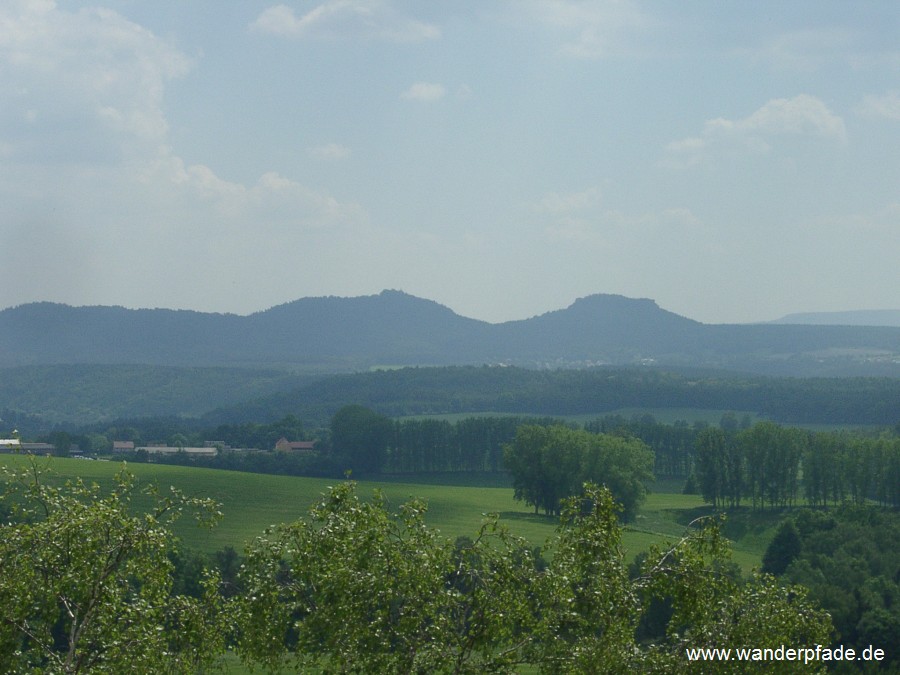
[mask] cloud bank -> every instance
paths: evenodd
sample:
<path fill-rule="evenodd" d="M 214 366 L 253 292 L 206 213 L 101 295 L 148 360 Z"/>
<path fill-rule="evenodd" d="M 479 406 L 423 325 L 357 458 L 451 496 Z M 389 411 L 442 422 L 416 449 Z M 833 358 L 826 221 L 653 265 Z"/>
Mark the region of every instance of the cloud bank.
<path fill-rule="evenodd" d="M 168 122 L 163 103 L 166 86 L 174 78 L 190 77 L 193 61 L 173 45 L 109 9 L 84 9 L 70 13 L 53 2 L 30 0 L 0 8 L 0 88 L 8 94 L 0 116 L 0 266 L 17 278 L 17 298 L 66 300 L 88 290 L 100 302 L 126 302 L 127 290 L 113 281 L 143 276 L 153 280 L 141 294 L 149 305 L 165 299 L 173 306 L 199 306 L 226 277 L 252 283 L 241 260 L 250 251 L 271 266 L 289 266 L 293 252 L 305 248 L 320 229 L 358 226 L 367 220 L 362 208 L 268 170 L 250 185 L 222 178 L 208 165 L 186 162 L 171 148 Z M 334 144 L 314 150 L 322 159 L 342 159 L 350 150 Z M 0 290 L 0 306 L 14 302 Z"/>
<path fill-rule="evenodd" d="M 674 168 L 684 168 L 696 165 L 721 149 L 738 147 L 755 154 L 769 153 L 779 136 L 809 136 L 841 144 L 847 143 L 847 133 L 843 119 L 833 113 L 819 98 L 806 94 L 801 94 L 789 99 L 784 98 L 772 99 L 748 116 L 738 119 L 717 118 L 706 121 L 701 135 L 673 141 L 666 146 L 666 156 L 660 164 Z"/>

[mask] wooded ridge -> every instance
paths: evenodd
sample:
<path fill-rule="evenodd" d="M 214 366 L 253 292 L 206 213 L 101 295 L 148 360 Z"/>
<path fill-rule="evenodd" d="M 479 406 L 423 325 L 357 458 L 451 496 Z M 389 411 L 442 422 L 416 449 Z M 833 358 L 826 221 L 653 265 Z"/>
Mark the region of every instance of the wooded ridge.
<path fill-rule="evenodd" d="M 396 291 L 385 291 L 374 296 L 305 298 L 246 316 L 163 309 L 127 309 L 120 307 L 74 307 L 50 303 L 32 303 L 0 311 L 0 366 L 76 363 L 281 367 L 319 372 L 344 372 L 379 366 L 486 364 L 576 368 L 597 365 L 636 365 L 712 367 L 763 374 L 799 376 L 900 375 L 900 327 L 757 324 L 704 324 L 662 309 L 652 300 L 600 294 L 581 298 L 568 307 L 523 320 L 494 324 L 463 317 L 435 302 Z"/>

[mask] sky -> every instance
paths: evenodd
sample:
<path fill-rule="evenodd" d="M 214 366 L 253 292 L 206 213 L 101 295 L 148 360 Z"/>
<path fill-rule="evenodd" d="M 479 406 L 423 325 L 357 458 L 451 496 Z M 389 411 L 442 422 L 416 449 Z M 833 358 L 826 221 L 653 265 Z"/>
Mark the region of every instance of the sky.
<path fill-rule="evenodd" d="M 900 6 L 896 2 L 629 0 L 460 0 L 444 3 L 391 0 L 234 1 L 208 0 L 1 0 L 0 10 L 0 308 L 36 301 L 182 309 L 247 314 L 303 297 L 371 295 L 388 288 L 437 301 L 462 315 L 493 322 L 531 317 L 598 292 L 653 299 L 663 308 L 708 323 L 754 323 L 797 312 L 900 308 Z"/>

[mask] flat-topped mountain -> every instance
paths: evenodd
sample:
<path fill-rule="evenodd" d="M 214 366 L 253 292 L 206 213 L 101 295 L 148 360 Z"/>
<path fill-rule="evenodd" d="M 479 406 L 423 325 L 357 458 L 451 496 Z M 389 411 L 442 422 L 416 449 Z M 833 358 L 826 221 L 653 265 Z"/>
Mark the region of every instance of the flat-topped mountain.
<path fill-rule="evenodd" d="M 653 300 L 628 298 L 616 295 L 597 294 L 579 299 L 567 308 L 546 313 L 529 319 L 499 324 L 496 329 L 505 344 L 514 345 L 521 357 L 544 360 L 600 361 L 614 363 L 628 363 L 692 350 L 702 334 L 703 324 L 662 309 Z"/>
<path fill-rule="evenodd" d="M 646 364 L 727 368 L 761 373 L 811 375 L 877 374 L 900 375 L 900 327 L 878 327 L 758 324 L 750 325 L 706 325 L 664 310 L 651 300 L 599 294 L 581 298 L 568 307 L 523 320 L 495 324 L 464 317 L 435 302 L 396 291 L 384 291 L 377 295 L 350 298 L 332 297 L 305 298 L 246 316 L 160 309 L 131 310 L 120 307 L 74 307 L 50 303 L 32 303 L 0 311 L 0 366 L 73 363 L 288 367 L 326 371 L 347 371 L 379 366 L 475 364 L 510 364 L 539 367 Z"/>

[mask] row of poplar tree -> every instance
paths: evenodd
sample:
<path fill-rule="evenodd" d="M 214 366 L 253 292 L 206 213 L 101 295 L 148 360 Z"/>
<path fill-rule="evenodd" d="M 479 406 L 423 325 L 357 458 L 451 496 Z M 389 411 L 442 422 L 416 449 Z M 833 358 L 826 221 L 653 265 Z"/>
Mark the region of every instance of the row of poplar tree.
<path fill-rule="evenodd" d="M 504 470 L 504 447 L 514 441 L 518 428 L 524 425 L 550 426 L 564 424 L 560 419 L 547 417 L 493 416 L 469 417 L 455 421 L 430 418 L 391 420 L 368 411 L 370 415 L 382 418 L 381 443 L 386 447 L 379 465 L 381 471 L 387 473 L 409 473 L 455 471 L 468 472 L 496 472 Z M 658 422 L 650 414 L 628 419 L 617 414 L 584 423 L 583 430 L 596 434 L 636 437 L 651 447 L 655 453 L 654 472 L 656 476 L 688 476 L 693 464 L 694 444 L 698 433 L 706 425 L 690 425 L 682 421 L 669 425 Z M 348 406 L 358 409 L 362 406 Z M 373 426 L 369 419 L 367 426 Z"/>
<path fill-rule="evenodd" d="M 755 509 L 791 506 L 803 499 L 812 507 L 849 502 L 861 504 L 873 501 L 883 505 L 900 506 L 900 439 L 895 436 L 867 437 L 846 432 L 813 432 L 801 429 L 782 427 L 770 422 L 762 422 L 742 431 L 732 432 L 716 428 L 707 428 L 697 435 L 694 458 L 696 487 L 706 500 L 716 507 L 733 508 L 747 502 Z"/>

